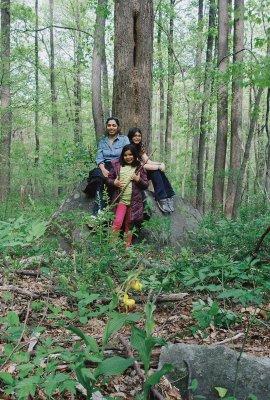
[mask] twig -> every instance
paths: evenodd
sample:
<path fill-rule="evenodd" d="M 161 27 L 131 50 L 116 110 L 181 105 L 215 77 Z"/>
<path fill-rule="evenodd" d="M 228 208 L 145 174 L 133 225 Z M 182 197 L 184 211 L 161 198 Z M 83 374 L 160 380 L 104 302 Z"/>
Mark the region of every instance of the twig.
<path fill-rule="evenodd" d="M 118 337 L 120 341 L 124 347 L 128 356 L 134 358 L 132 350 L 128 341 L 123 335 L 119 334 L 118 333 Z M 145 375 L 141 368 L 140 367 L 138 361 L 134 360 L 134 364 L 133 365 L 136 372 L 143 384 L 145 381 Z M 155 398 L 159 400 L 165 400 L 163 396 L 154 388 L 152 387 L 150 390 Z"/>
<path fill-rule="evenodd" d="M 221 345 L 227 343 L 228 343 L 237 339 L 244 336 L 245 334 L 242 332 L 239 333 L 229 338 L 227 338 L 219 342 L 213 344 L 217 345 Z"/>
<path fill-rule="evenodd" d="M 267 228 L 261 236 L 258 241 L 252 253 L 252 262 L 257 256 L 257 254 L 260 248 L 263 241 L 267 235 L 270 231 L 270 226 L 267 227 Z"/>
<path fill-rule="evenodd" d="M 36 293 L 38 292 L 32 292 L 28 290 L 19 288 L 18 286 L 10 285 L 4 285 L 0 286 L 0 292 L 3 291 L 11 292 L 19 294 L 26 297 L 30 297 L 33 299 L 37 299 L 48 295 L 48 292 L 42 292 Z M 56 296 L 56 293 L 55 294 Z"/>
<path fill-rule="evenodd" d="M 24 335 L 26 328 L 26 327 L 30 312 L 30 309 L 32 298 L 29 301 L 27 306 L 27 310 L 25 318 L 22 332 L 18 341 L 16 345 L 8 356 L 4 362 L 0 367 L 0 371 L 1 371 L 10 359 L 15 352 L 16 352 L 19 347 Z"/>

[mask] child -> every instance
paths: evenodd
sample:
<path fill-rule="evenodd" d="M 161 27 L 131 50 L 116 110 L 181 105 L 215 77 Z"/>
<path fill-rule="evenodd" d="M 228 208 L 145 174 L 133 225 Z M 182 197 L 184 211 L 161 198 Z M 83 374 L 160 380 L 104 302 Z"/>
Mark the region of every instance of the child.
<path fill-rule="evenodd" d="M 152 181 L 154 189 L 155 197 L 158 206 L 162 212 L 166 213 L 170 213 L 174 211 L 173 197 L 175 194 L 173 189 L 169 181 L 164 172 L 165 168 L 164 163 L 157 162 L 150 160 L 142 143 L 142 131 L 138 128 L 131 128 L 128 133 L 128 137 L 131 143 L 135 145 L 137 150 L 139 154 L 139 157 L 144 164 L 144 167 L 147 172 L 148 179 Z"/>
<path fill-rule="evenodd" d="M 118 189 L 114 192 L 113 202 L 118 201 L 115 213 L 115 216 L 112 227 L 114 232 L 119 232 L 123 226 L 126 237 L 126 247 L 130 247 L 132 240 L 132 234 L 131 229 L 133 224 L 143 219 L 143 196 L 142 192 L 147 188 L 148 184 L 147 176 L 145 171 L 138 160 L 138 154 L 134 145 L 125 145 L 122 151 L 119 161 L 113 161 L 111 170 L 108 177 L 108 184 L 113 186 Z"/>

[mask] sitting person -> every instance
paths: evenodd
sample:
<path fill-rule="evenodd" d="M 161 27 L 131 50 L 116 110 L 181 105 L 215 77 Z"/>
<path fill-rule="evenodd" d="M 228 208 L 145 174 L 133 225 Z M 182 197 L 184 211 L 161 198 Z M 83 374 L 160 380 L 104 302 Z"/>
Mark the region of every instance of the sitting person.
<path fill-rule="evenodd" d="M 112 161 L 118 159 L 124 146 L 130 142 L 127 136 L 120 133 L 120 125 L 119 120 L 115 117 L 109 117 L 106 122 L 106 135 L 99 141 L 96 159 L 97 167 L 90 171 L 87 185 L 84 192 L 90 196 L 95 198 L 95 205 L 93 213 L 96 215 L 104 208 L 103 193 L 104 185 L 112 167 Z"/>
<path fill-rule="evenodd" d="M 150 160 L 143 145 L 142 140 L 142 133 L 140 129 L 135 127 L 130 129 L 128 133 L 128 137 L 131 143 L 135 145 L 138 151 L 141 160 L 147 173 L 148 177 L 152 182 L 154 189 L 155 198 L 157 202 L 158 206 L 162 212 L 166 213 L 170 213 L 174 211 L 173 197 L 175 194 L 173 189 L 169 181 L 164 172 L 165 168 L 164 163 L 156 162 Z"/>
<path fill-rule="evenodd" d="M 143 190 L 148 187 L 148 182 L 146 172 L 138 159 L 137 151 L 135 145 L 125 145 L 122 151 L 119 161 L 112 161 L 112 169 L 111 169 L 108 176 L 108 184 L 116 189 L 113 198 L 113 202 L 118 202 L 115 212 L 115 216 L 112 227 L 114 232 L 119 232 L 123 226 L 125 234 L 126 247 L 130 246 L 132 242 L 132 226 L 143 219 Z"/>

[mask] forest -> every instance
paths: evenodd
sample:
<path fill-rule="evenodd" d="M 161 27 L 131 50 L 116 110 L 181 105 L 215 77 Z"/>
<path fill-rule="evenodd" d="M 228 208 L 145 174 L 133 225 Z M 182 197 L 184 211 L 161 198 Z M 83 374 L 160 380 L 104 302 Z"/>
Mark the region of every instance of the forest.
<path fill-rule="evenodd" d="M 0 329 L 0 400 L 158 399 L 171 400 L 270 400 L 270 206 L 270 0 L 0 0 L 1 19 L 0 36 Z M 149 158 L 155 160 L 151 167 L 168 179 L 174 190 L 174 208 L 165 213 L 156 197 L 154 178 L 144 196 L 144 220 L 132 230 L 133 244 L 128 248 L 121 234 L 116 236 L 113 206 L 107 206 L 100 215 L 93 215 L 95 201 L 83 193 L 89 171 L 100 168 L 95 155 L 106 135 L 111 146 L 108 120 L 117 121 L 117 138 L 139 129 L 147 154 L 131 190 L 142 180 Z"/>

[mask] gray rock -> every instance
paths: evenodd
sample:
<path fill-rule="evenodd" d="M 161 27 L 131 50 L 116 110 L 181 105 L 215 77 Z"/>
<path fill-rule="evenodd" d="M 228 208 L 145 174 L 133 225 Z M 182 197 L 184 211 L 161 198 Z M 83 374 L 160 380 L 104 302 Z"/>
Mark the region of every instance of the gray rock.
<path fill-rule="evenodd" d="M 158 207 L 154 199 L 152 192 L 147 191 L 147 206 L 150 217 L 149 221 L 145 222 L 140 232 L 139 239 L 144 239 L 155 244 L 159 247 L 163 245 L 171 245 L 176 246 L 184 244 L 188 237 L 188 233 L 192 232 L 196 229 L 201 218 L 200 213 L 195 208 L 185 201 L 179 196 L 175 196 L 174 201 L 175 211 L 170 214 L 163 214 Z M 80 210 L 87 213 L 92 213 L 94 205 L 94 200 L 85 195 L 82 190 L 86 186 L 86 181 L 82 181 L 73 192 L 63 203 L 55 213 L 53 218 L 57 218 L 67 211 Z"/>
<path fill-rule="evenodd" d="M 215 400 L 219 398 L 217 391 L 214 387 L 220 387 L 228 389 L 227 396 L 234 396 L 239 400 L 248 400 L 250 395 L 256 396 L 256 400 L 270 400 L 270 358 L 264 357 L 254 357 L 243 353 L 239 361 L 239 353 L 227 347 L 218 345 L 206 346 L 183 344 L 177 344 L 162 348 L 160 359 L 159 368 L 165 363 L 169 363 L 175 366 L 175 370 L 168 378 L 173 381 L 174 385 L 178 387 L 184 400 L 188 400 L 192 399 L 192 394 L 195 398 L 209 400 Z M 198 381 L 198 388 L 193 392 L 188 388 L 194 379 Z"/>

